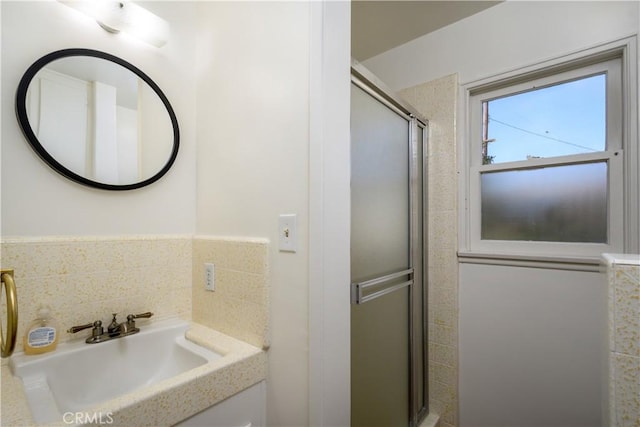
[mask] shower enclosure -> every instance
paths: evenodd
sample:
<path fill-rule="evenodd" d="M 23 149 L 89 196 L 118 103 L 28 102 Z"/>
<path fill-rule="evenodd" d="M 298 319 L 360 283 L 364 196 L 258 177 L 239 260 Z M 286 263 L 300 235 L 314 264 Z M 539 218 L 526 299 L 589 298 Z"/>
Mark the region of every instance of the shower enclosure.
<path fill-rule="evenodd" d="M 413 109 L 390 92 L 366 70 L 356 65 L 352 69 L 351 106 L 351 387 L 351 426 L 416 426 L 427 413 L 426 296 L 426 237 L 425 233 L 426 193 L 426 121 L 419 119 Z"/>

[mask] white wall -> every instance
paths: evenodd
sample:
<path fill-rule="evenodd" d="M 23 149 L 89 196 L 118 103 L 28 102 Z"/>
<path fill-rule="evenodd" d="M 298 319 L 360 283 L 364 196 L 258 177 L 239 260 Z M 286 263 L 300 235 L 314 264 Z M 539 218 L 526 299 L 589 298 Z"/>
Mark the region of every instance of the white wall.
<path fill-rule="evenodd" d="M 518 426 L 601 426 L 600 398 L 603 385 L 600 372 L 604 298 L 601 292 L 604 282 L 598 273 L 462 264 L 459 269 L 460 363 L 459 367 L 460 425 L 464 427 L 507 425 Z M 409 87 L 457 72 L 461 84 L 639 33 L 639 2 L 512 2 L 500 4 L 481 13 L 366 61 L 364 65 L 395 90 Z M 458 110 L 460 123 L 464 122 L 464 111 Z M 403 68 L 397 64 L 411 64 Z"/>
<path fill-rule="evenodd" d="M 192 48 L 195 42 L 194 22 L 195 14 L 194 4 L 170 2 L 144 3 L 146 7 L 171 23 L 171 39 L 167 45 L 159 49 L 133 39 L 107 33 L 93 21 L 57 1 L 19 2 L 2 1 L 2 91 L 1 95 L 2 141 L 1 152 L 2 236 L 157 234 L 192 233 L 195 225 L 195 201 L 196 185 L 195 162 L 195 52 Z M 176 112 L 181 132 L 180 150 L 175 164 L 163 179 L 145 188 L 124 192 L 112 192 L 85 187 L 70 181 L 57 173 L 42 161 L 30 147 L 20 130 L 15 115 L 15 93 L 22 74 L 37 59 L 50 52 L 72 47 L 101 50 L 123 58 L 145 71 L 162 89 Z"/>
<path fill-rule="evenodd" d="M 267 382 L 267 424 L 277 426 L 299 426 L 308 424 L 308 266 L 309 116 L 309 58 L 310 4 L 294 2 L 204 2 L 198 4 L 198 81 L 197 128 L 198 152 L 197 233 L 230 236 L 267 237 L 270 241 L 271 347 L 269 351 L 269 374 Z M 278 252 L 278 214 L 298 213 L 298 251 L 294 253 Z"/>
<path fill-rule="evenodd" d="M 460 362 L 460 426 L 520 426 L 601 427 L 601 400 L 606 384 L 601 384 L 602 354 L 600 349 L 606 345 L 607 293 L 603 275 L 599 273 L 562 271 L 513 267 L 460 264 Z"/>
<path fill-rule="evenodd" d="M 448 26 L 363 62 L 365 66 L 371 70 L 392 89 L 398 90 L 458 72 L 461 84 L 558 56 L 637 33 L 638 29 L 638 0 L 625 1 L 507 1 L 459 22 Z M 397 64 L 411 64 L 405 68 Z"/>

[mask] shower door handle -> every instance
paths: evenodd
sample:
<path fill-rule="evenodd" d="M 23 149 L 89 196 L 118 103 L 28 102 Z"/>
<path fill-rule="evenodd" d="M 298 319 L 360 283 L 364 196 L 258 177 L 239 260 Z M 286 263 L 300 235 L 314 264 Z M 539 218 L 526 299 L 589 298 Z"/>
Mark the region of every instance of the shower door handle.
<path fill-rule="evenodd" d="M 351 304 L 362 304 L 382 296 L 411 285 L 413 284 L 413 279 L 398 283 L 394 283 L 395 280 L 404 276 L 412 276 L 414 272 L 413 268 L 408 269 L 362 282 L 351 283 Z M 365 295 L 364 290 L 373 286 L 378 286 L 382 287 L 378 291 Z"/>

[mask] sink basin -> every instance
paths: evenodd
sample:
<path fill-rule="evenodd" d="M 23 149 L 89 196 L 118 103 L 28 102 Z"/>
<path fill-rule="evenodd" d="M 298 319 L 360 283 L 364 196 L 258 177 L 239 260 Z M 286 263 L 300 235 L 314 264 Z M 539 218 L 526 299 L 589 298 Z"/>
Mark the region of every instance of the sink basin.
<path fill-rule="evenodd" d="M 37 356 L 14 355 L 9 362 L 12 373 L 21 378 L 29 406 L 35 422 L 39 424 L 62 421 L 62 414 L 82 411 L 93 406 L 191 370 L 222 357 L 222 355 L 186 340 L 185 333 L 189 326 L 188 322 L 172 319 L 143 326 L 137 334 L 97 344 L 87 344 L 83 341 L 60 344 L 55 352 Z"/>

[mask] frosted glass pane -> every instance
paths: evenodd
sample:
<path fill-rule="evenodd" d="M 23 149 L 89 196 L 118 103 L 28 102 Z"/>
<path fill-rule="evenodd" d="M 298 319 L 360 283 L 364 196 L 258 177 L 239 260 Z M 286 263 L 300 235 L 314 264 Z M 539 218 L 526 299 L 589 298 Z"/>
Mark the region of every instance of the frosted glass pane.
<path fill-rule="evenodd" d="M 550 157 L 602 151 L 606 148 L 606 75 L 602 74 L 492 100 L 484 103 L 487 122 L 485 150 L 483 154 L 483 164 L 525 160 L 529 158 Z"/>
<path fill-rule="evenodd" d="M 486 172 L 481 175 L 481 197 L 482 239 L 495 240 L 518 240 L 531 241 L 607 243 L 607 162 L 593 163 L 547 167 L 543 168 L 501 172 Z"/>
<path fill-rule="evenodd" d="M 361 281 L 408 268 L 409 260 L 409 122 L 404 119 L 352 84 L 351 141 L 351 267 L 353 281 Z"/>
<path fill-rule="evenodd" d="M 409 426 L 409 336 L 408 332 L 409 288 L 404 288 L 360 305 L 352 305 L 351 316 L 351 427 L 370 427 Z"/>

